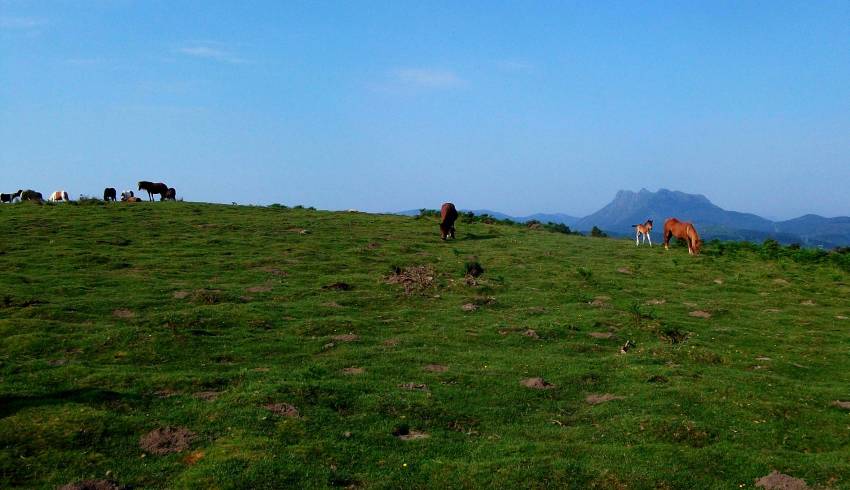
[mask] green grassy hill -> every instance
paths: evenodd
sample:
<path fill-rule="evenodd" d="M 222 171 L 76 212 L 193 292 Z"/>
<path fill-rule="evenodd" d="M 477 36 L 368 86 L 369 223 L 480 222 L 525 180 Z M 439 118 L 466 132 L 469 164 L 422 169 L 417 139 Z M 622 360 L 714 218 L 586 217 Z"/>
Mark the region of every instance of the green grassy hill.
<path fill-rule="evenodd" d="M 89 479 L 107 479 L 138 488 L 425 487 L 752 488 L 756 479 L 776 470 L 821 487 L 850 488 L 850 411 L 833 403 L 850 397 L 850 273 L 827 261 L 806 262 L 708 246 L 701 257 L 689 257 L 685 248 L 635 247 L 632 241 L 588 238 L 504 225 L 458 223 L 458 240 L 441 243 L 435 219 L 287 209 L 172 203 L 136 205 L 13 205 L 0 210 L 0 488 L 53 487 Z M 486 271 L 476 279 L 465 277 L 465 264 L 476 260 Z M 534 390 L 520 383 L 537 376 L 554 386 Z"/>

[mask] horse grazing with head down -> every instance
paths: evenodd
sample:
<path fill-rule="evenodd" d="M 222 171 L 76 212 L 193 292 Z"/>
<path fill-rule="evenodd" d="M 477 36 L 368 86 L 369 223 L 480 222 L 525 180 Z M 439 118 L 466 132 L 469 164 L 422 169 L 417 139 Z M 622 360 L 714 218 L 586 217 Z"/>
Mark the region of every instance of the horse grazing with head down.
<path fill-rule="evenodd" d="M 689 254 L 694 255 L 699 255 L 702 242 L 693 224 L 689 222 L 682 222 L 675 218 L 668 218 L 664 224 L 664 248 L 668 249 L 669 241 L 672 236 L 686 241 L 688 248 Z"/>
<path fill-rule="evenodd" d="M 105 188 L 104 191 L 103 195 L 103 199 L 105 202 L 116 201 L 117 199 L 117 192 L 115 188 Z"/>
<path fill-rule="evenodd" d="M 19 196 L 21 201 L 28 201 L 41 203 L 44 201 L 43 196 L 40 192 L 38 192 L 31 190 L 26 190 L 21 192 Z"/>
<path fill-rule="evenodd" d="M 165 195 L 164 194 L 163 200 L 169 200 L 176 201 L 176 189 L 174 188 L 168 188 Z"/>
<path fill-rule="evenodd" d="M 441 209 L 441 224 L 440 222 L 441 239 L 445 241 L 448 235 L 453 239 L 455 238 L 455 229 L 454 224 L 458 216 L 458 213 L 454 204 L 449 202 L 442 204 Z"/>
<path fill-rule="evenodd" d="M 138 190 L 144 190 L 148 192 L 150 201 L 153 201 L 153 195 L 156 194 L 161 196 L 161 200 L 164 199 L 168 190 L 168 186 L 163 183 L 155 183 L 147 181 L 139 181 L 138 184 Z"/>
<path fill-rule="evenodd" d="M 51 194 L 50 195 L 48 200 L 51 202 L 69 202 L 69 197 L 67 192 L 63 190 L 59 190 L 61 191 L 56 191 Z"/>

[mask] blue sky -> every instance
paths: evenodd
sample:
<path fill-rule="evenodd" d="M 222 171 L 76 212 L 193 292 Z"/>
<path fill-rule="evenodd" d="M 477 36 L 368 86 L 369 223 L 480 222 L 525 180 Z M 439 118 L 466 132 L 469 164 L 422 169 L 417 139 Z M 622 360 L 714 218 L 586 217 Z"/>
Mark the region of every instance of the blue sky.
<path fill-rule="evenodd" d="M 433 207 L 449 199 L 464 208 L 488 208 L 516 214 L 542 212 L 591 213 L 608 202 L 619 189 L 666 188 L 704 194 L 720 206 L 783 219 L 810 212 L 831 216 L 850 214 L 850 2 L 587 2 L 227 1 L 0 1 L 0 184 L 4 193 L 28 186 L 44 192 L 65 188 L 71 195 L 100 194 L 106 185 L 125 189 L 140 179 L 168 182 L 188 201 L 303 204 L 322 208 L 384 211 Z"/>

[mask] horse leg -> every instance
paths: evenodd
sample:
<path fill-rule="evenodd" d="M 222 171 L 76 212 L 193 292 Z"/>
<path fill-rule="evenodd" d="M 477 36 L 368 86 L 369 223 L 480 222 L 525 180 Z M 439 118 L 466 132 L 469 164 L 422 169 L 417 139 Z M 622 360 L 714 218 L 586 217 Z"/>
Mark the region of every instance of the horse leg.
<path fill-rule="evenodd" d="M 646 233 L 645 236 L 647 239 L 649 243 L 649 246 L 652 247 L 651 237 L 649 233 Z"/>
<path fill-rule="evenodd" d="M 640 232 L 638 231 L 636 231 L 636 238 L 635 240 L 636 246 L 639 246 L 639 242 Z"/>
<path fill-rule="evenodd" d="M 664 246 L 665 250 L 669 250 L 669 241 L 671 233 L 667 230 L 666 231 L 665 229 L 663 238 Z"/>

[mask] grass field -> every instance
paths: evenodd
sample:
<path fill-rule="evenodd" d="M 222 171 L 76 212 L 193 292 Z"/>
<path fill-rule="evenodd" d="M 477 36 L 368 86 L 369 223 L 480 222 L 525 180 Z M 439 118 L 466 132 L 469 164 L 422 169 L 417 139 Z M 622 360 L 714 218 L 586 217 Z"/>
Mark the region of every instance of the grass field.
<path fill-rule="evenodd" d="M 106 479 L 137 488 L 428 487 L 753 488 L 755 480 L 775 470 L 823 488 L 850 488 L 850 411 L 833 403 L 850 397 L 850 273 L 832 264 L 767 258 L 755 251 L 721 252 L 709 245 L 700 257 L 689 257 L 685 248 L 635 247 L 632 241 L 573 236 L 515 226 L 459 223 L 457 241 L 440 242 L 436 219 L 271 208 L 172 203 L 120 205 L 6 205 L 0 213 L 0 488 L 54 487 L 87 479 Z M 465 278 L 465 264 L 476 261 L 486 270 L 478 279 Z M 538 376 L 553 385 L 529 389 L 520 382 Z"/>

